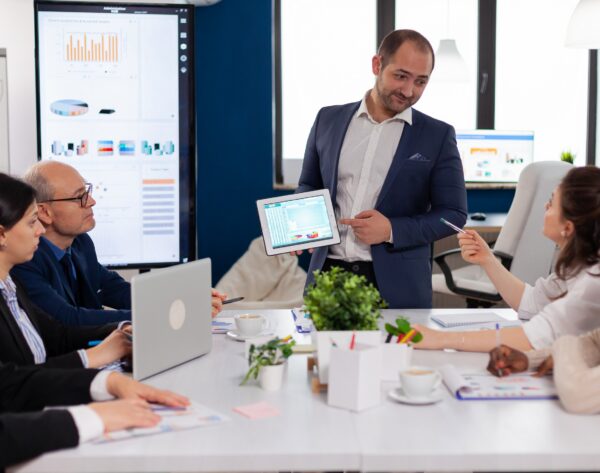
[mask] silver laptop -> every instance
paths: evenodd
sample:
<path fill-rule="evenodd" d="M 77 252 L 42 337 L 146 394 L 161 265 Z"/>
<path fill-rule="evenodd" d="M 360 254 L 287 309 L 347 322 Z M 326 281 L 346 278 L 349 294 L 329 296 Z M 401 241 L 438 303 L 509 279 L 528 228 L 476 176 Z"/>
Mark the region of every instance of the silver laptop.
<path fill-rule="evenodd" d="M 139 275 L 132 278 L 133 367 L 133 378 L 137 380 L 144 379 L 178 365 L 208 353 L 212 347 L 211 318 L 211 262 L 208 258 Z"/>

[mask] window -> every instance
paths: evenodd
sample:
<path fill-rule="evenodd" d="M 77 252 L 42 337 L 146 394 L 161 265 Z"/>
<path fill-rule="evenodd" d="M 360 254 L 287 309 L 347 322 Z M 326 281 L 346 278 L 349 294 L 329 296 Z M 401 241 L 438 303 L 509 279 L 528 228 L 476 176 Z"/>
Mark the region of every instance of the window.
<path fill-rule="evenodd" d="M 558 160 L 562 151 L 569 150 L 576 155 L 575 165 L 586 164 L 586 140 L 588 85 L 588 51 L 584 49 L 571 49 L 564 45 L 568 21 L 578 0 L 566 0 L 550 2 L 546 0 L 500 0 L 497 5 L 496 107 L 495 128 L 501 130 L 533 130 L 535 135 L 534 160 Z"/>
<path fill-rule="evenodd" d="M 396 0 L 396 29 L 409 28 L 419 31 L 428 39 L 436 52 L 442 39 L 454 39 L 460 54 L 466 63 L 466 79 L 458 81 L 446 76 L 442 64 L 443 58 L 437 57 L 435 67 L 426 90 L 415 108 L 435 118 L 445 121 L 458 129 L 476 129 L 477 83 L 477 32 L 478 10 L 477 0 L 424 0 L 417 2 L 409 0 Z"/>
<path fill-rule="evenodd" d="M 568 21 L 578 0 L 549 1 L 544 0 L 425 0 L 275 0 L 276 18 L 280 20 L 276 25 L 276 183 L 294 187 L 299 177 L 306 140 L 317 112 L 323 106 L 357 101 L 374 84 L 370 60 L 377 47 L 377 37 L 395 27 L 415 29 L 427 37 L 437 54 L 441 39 L 453 39 L 466 65 L 467 76 L 462 80 L 451 79 L 444 71 L 442 55 L 436 54 L 436 65 L 426 91 L 416 106 L 418 110 L 449 123 L 458 131 L 481 128 L 505 131 L 534 132 L 534 160 L 558 160 L 562 151 L 570 151 L 576 155 L 575 165 L 585 165 L 586 161 L 600 163 L 600 146 L 595 146 L 593 133 L 600 139 L 600 121 L 594 116 L 588 121 L 588 109 L 594 115 L 597 110 L 597 94 L 587 86 L 589 81 L 598 82 L 596 55 L 584 49 L 572 49 L 564 46 Z M 595 74 L 589 79 L 590 63 Z"/>
<path fill-rule="evenodd" d="M 281 124 L 281 135 L 280 149 L 283 183 L 293 186 L 297 185 L 307 139 L 318 110 L 326 105 L 341 104 L 360 100 L 362 96 L 372 85 L 371 59 L 376 49 L 376 0 L 280 0 L 281 36 Z"/>

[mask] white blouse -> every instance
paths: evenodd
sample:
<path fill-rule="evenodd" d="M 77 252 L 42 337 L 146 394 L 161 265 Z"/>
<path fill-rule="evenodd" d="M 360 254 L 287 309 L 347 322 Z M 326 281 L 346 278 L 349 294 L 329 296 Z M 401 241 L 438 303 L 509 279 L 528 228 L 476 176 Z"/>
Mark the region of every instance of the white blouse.
<path fill-rule="evenodd" d="M 600 327 L 600 275 L 600 264 L 580 271 L 576 276 L 565 281 L 559 279 L 553 272 L 549 277 L 538 279 L 533 287 L 527 284 L 518 309 L 519 318 L 530 320 L 522 326 L 531 344 L 535 349 L 550 347 L 555 340 L 564 335 L 580 335 Z M 553 299 L 566 291 L 566 295 L 558 299 Z"/>

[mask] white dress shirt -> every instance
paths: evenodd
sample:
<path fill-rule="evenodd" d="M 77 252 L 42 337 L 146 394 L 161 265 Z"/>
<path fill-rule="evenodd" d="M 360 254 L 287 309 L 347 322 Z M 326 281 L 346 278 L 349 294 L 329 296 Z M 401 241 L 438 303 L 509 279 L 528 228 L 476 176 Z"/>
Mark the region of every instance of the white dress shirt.
<path fill-rule="evenodd" d="M 533 318 L 522 326 L 525 333 L 534 349 L 540 349 L 552 346 L 555 340 L 564 335 L 581 335 L 596 328 L 600 327 L 600 275 L 600 265 L 596 265 L 589 268 L 583 269 L 574 277 L 565 281 L 558 279 L 554 273 L 546 278 L 541 278 L 536 281 L 535 286 L 526 285 L 518 310 L 520 318 Z M 569 292 L 563 297 L 555 299 L 565 291 Z"/>
<path fill-rule="evenodd" d="M 79 442 L 80 444 L 100 437 L 104 432 L 104 425 L 102 419 L 94 410 L 87 406 L 82 405 L 67 408 L 73 418 L 79 434 Z M 93 401 L 104 401 L 113 399 L 113 396 L 108 392 L 107 385 L 107 379 L 111 372 L 109 371 L 100 371 L 93 380 L 90 386 L 90 394 Z"/>
<path fill-rule="evenodd" d="M 365 95 L 347 130 L 341 150 L 338 168 L 335 208 L 336 219 L 352 218 L 362 211 L 374 209 L 376 203 L 398 146 L 404 127 L 404 123 L 412 124 L 412 109 L 409 108 L 391 118 L 379 123 L 374 120 L 367 109 L 366 98 L 370 95 L 370 90 Z M 340 225 L 340 233 L 341 243 L 330 247 L 328 257 L 348 261 L 372 261 L 370 246 L 359 241 L 350 227 L 346 225 Z"/>

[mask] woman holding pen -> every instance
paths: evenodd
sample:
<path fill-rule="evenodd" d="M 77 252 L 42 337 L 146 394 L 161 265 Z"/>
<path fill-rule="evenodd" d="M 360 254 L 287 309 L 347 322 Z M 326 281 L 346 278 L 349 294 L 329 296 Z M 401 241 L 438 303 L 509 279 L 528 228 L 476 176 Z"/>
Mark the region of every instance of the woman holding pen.
<path fill-rule="evenodd" d="M 28 261 L 32 258 L 44 229 L 37 217 L 37 207 L 33 188 L 21 181 L 0 172 L 0 362 L 13 362 L 20 365 L 42 364 L 56 368 L 99 368 L 131 354 L 131 345 L 126 335 L 114 324 L 96 327 L 74 327 L 64 325 L 49 316 L 31 303 L 19 284 L 10 277 L 9 272 L 14 265 Z M 96 345 L 96 340 L 104 340 Z"/>
<path fill-rule="evenodd" d="M 555 242 L 560 249 L 554 272 L 548 278 L 540 278 L 532 287 L 512 275 L 496 258 L 486 243 L 477 232 L 471 230 L 457 234 L 463 259 L 469 263 L 480 264 L 504 300 L 524 318 L 531 319 L 520 327 L 503 328 L 500 332 L 502 343 L 523 351 L 550 347 L 557 338 L 565 334 L 580 335 L 600 326 L 600 169 L 593 166 L 573 168 L 564 178 L 546 205 L 543 232 L 545 236 Z M 495 330 L 485 330 L 474 332 L 444 332 L 423 327 L 418 327 L 425 339 L 415 347 L 425 349 L 439 349 L 450 348 L 459 350 L 484 352 L 493 349 L 497 342 Z"/>

